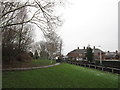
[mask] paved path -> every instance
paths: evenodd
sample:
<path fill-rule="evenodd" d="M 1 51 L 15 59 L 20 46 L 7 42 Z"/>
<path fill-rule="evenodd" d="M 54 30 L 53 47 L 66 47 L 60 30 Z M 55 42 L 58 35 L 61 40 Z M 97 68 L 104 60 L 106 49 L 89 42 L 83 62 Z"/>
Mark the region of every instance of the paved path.
<path fill-rule="evenodd" d="M 52 67 L 60 64 L 61 63 L 56 63 L 56 64 L 44 66 L 37 67 L 33 67 L 23 68 L 12 68 L 6 69 L 2 69 L 2 71 L 19 71 L 28 70 L 32 70 L 36 69 L 45 68 Z"/>

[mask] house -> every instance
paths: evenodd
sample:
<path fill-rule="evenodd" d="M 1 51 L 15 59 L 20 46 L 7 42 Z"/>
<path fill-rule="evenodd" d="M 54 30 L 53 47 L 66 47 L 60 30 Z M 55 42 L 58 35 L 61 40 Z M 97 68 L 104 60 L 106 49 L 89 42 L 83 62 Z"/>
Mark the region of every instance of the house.
<path fill-rule="evenodd" d="M 71 60 L 78 60 L 76 61 L 81 60 L 86 60 L 87 59 L 86 55 L 87 51 L 87 48 L 84 47 L 83 49 L 79 49 L 79 46 L 78 48 L 68 53 L 67 55 L 70 61 Z M 105 54 L 104 56 L 105 53 L 101 50 L 97 48 L 96 49 L 94 45 L 93 52 L 94 56 L 94 60 L 100 59 L 100 54 L 103 60 L 104 58 Z"/>
<path fill-rule="evenodd" d="M 109 52 L 111 51 L 105 52 L 105 59 L 110 59 L 108 60 L 112 59 L 110 60 L 116 59 L 120 59 L 120 53 L 118 53 L 117 49 L 116 52 Z"/>
<path fill-rule="evenodd" d="M 100 58 L 101 55 L 101 59 L 104 60 L 105 58 L 105 52 L 97 48 L 96 49 L 94 45 L 93 52 L 94 56 L 94 60 L 99 60 Z"/>
<path fill-rule="evenodd" d="M 120 60 L 120 53 L 118 53 L 115 55 L 115 59 L 116 59 Z"/>

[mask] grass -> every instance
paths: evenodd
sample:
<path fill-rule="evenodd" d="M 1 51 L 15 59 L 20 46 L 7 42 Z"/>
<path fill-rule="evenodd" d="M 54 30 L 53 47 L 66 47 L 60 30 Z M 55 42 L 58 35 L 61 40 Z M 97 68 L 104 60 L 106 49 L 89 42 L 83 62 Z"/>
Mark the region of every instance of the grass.
<path fill-rule="evenodd" d="M 67 64 L 63 63 L 63 64 L 56 66 L 48 68 L 32 70 L 16 72 L 3 72 L 3 88 L 117 88 L 118 86 L 118 75 L 110 73 L 100 71 L 93 69 L 91 69 L 83 67 Z"/>
<path fill-rule="evenodd" d="M 23 62 L 17 61 L 12 64 L 4 65 L 3 64 L 3 68 L 18 68 L 31 67 L 43 66 L 48 65 L 55 64 L 56 62 L 52 60 L 52 62 L 51 64 L 51 60 L 43 59 L 37 59 L 27 62 Z"/>
<path fill-rule="evenodd" d="M 33 65 L 42 66 L 49 65 L 57 63 L 56 62 L 52 60 L 52 63 L 51 60 L 44 59 L 40 60 L 42 59 L 35 59 L 37 60 L 33 60 L 32 63 Z"/>

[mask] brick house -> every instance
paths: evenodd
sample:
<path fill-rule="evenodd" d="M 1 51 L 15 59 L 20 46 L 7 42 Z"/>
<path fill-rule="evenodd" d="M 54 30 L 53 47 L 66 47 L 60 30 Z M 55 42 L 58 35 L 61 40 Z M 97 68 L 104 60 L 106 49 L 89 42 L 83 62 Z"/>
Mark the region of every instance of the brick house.
<path fill-rule="evenodd" d="M 109 52 L 111 51 L 105 52 L 105 59 L 112 59 L 110 60 L 115 59 L 119 59 L 120 61 L 120 53 L 118 53 L 117 49 L 116 52 Z"/>
<path fill-rule="evenodd" d="M 83 49 L 79 49 L 79 46 L 78 48 L 72 51 L 67 54 L 69 60 L 78 60 L 76 61 L 81 60 L 86 60 L 87 58 L 86 59 L 87 48 L 84 47 Z M 103 60 L 105 55 L 105 54 L 102 50 L 95 48 L 95 45 L 93 49 L 94 56 L 94 60 L 100 59 L 100 53 L 101 51 L 101 56 Z"/>
<path fill-rule="evenodd" d="M 120 60 L 120 53 L 118 53 L 115 55 L 115 59 L 116 59 Z"/>

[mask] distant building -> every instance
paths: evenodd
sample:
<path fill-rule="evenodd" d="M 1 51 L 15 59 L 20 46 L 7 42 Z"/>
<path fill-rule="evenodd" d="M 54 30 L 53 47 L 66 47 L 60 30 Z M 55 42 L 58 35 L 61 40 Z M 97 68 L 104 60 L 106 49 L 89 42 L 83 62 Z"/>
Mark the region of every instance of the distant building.
<path fill-rule="evenodd" d="M 112 59 L 110 60 L 115 59 L 120 59 L 120 53 L 118 53 L 117 49 L 116 52 L 109 52 L 111 51 L 105 52 L 105 59 Z"/>
<path fill-rule="evenodd" d="M 67 55 L 70 60 L 86 60 L 87 58 L 86 59 L 87 48 L 84 47 L 83 49 L 79 49 L 79 46 L 78 48 L 68 53 Z M 94 60 L 96 60 L 100 59 L 100 52 L 101 54 L 102 59 L 104 59 L 105 53 L 101 50 L 97 48 L 96 49 L 94 45 L 93 51 L 94 55 Z"/>
<path fill-rule="evenodd" d="M 115 57 L 115 52 L 113 52 L 107 51 L 109 52 L 105 52 L 105 59 L 114 59 Z"/>
<path fill-rule="evenodd" d="M 120 60 L 120 53 L 117 53 L 115 57 L 115 59 L 116 59 Z"/>

